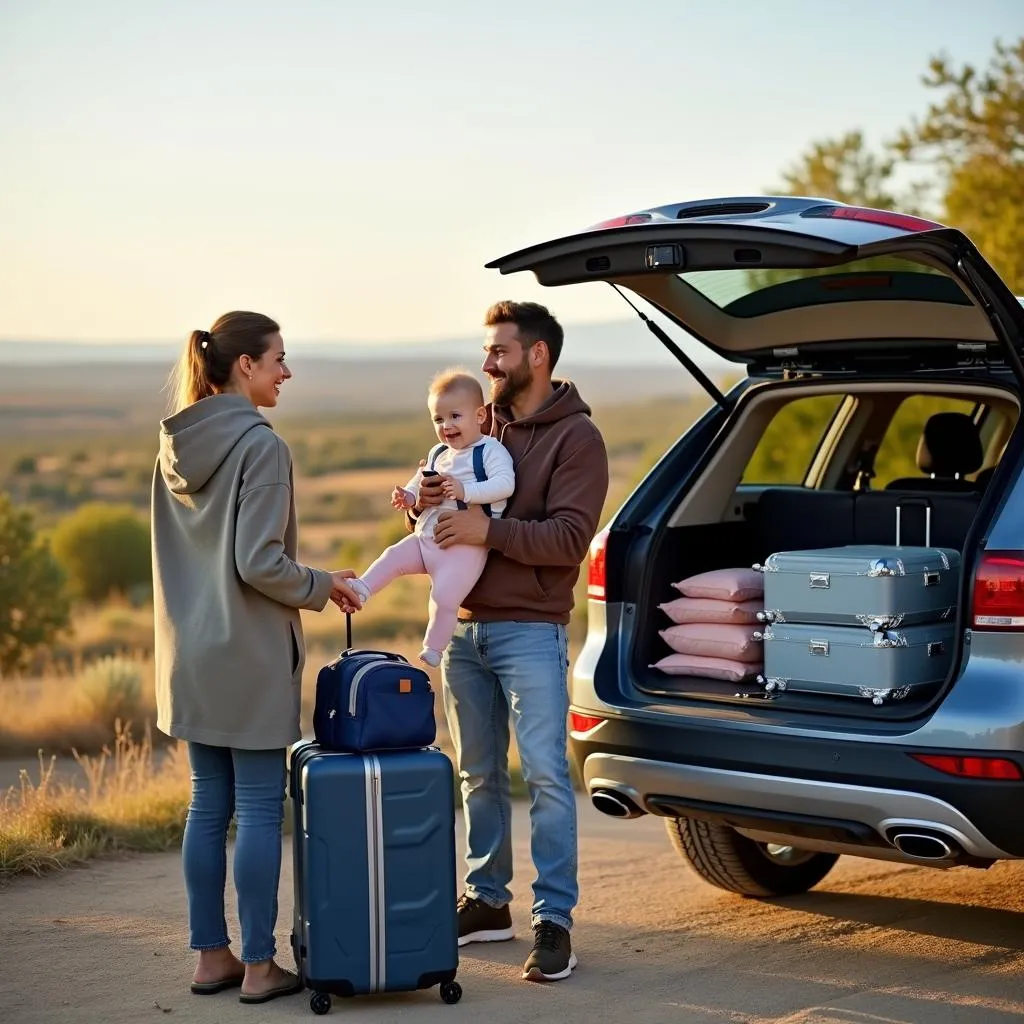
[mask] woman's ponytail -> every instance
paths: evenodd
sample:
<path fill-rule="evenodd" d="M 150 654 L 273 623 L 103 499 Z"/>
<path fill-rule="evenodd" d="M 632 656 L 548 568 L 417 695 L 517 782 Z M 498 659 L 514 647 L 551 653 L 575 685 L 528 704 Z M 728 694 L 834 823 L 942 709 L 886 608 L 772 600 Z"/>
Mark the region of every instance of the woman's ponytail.
<path fill-rule="evenodd" d="M 263 315 L 251 312 L 237 311 L 220 316 L 210 331 L 193 330 L 169 381 L 169 389 L 173 397 L 172 412 L 177 412 L 205 398 L 221 392 L 229 382 L 235 362 L 244 354 L 258 360 L 269 347 L 269 335 L 280 330 L 278 323 Z"/>

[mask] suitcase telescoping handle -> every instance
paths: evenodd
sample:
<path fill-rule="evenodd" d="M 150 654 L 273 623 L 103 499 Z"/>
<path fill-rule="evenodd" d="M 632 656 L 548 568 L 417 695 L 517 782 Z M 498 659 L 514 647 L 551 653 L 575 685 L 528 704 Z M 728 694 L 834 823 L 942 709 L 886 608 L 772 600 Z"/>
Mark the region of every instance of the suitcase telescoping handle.
<path fill-rule="evenodd" d="M 351 613 L 345 613 L 346 625 L 346 645 L 342 655 L 353 652 L 352 619 Z M 408 663 L 406 658 L 399 654 L 390 652 L 367 650 L 359 650 L 359 654 L 377 655 L 383 658 L 397 659 L 403 662 Z"/>
<path fill-rule="evenodd" d="M 925 510 L 925 547 L 931 547 L 931 520 L 932 506 L 929 499 L 922 497 L 920 498 L 902 498 L 897 501 L 895 510 L 896 516 L 896 546 L 902 546 L 902 528 L 901 512 L 903 507 L 910 506 L 922 506 Z"/>

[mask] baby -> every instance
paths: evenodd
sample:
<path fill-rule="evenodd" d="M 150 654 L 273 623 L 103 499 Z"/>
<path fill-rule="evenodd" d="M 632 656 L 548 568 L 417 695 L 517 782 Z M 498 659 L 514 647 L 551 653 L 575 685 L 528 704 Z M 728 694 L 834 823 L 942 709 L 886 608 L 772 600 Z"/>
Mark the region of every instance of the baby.
<path fill-rule="evenodd" d="M 428 392 L 428 408 L 440 443 L 432 448 L 425 463 L 404 486 L 396 486 L 391 497 L 392 507 L 403 511 L 417 502 L 420 481 L 427 475 L 440 474 L 445 498 L 442 504 L 426 508 L 416 521 L 415 532 L 385 550 L 361 576 L 348 582 L 364 602 L 401 575 L 427 573 L 431 579 L 428 623 L 419 659 L 430 667 L 438 666 L 456 628 L 459 607 L 482 573 L 489 550 L 485 546 L 457 545 L 442 551 L 434 540 L 434 528 L 438 515 L 444 510 L 480 505 L 487 516 L 500 517 L 516 483 L 511 455 L 498 440 L 480 432 L 487 416 L 481 384 L 473 375 L 462 371 L 448 371 L 435 378 Z"/>

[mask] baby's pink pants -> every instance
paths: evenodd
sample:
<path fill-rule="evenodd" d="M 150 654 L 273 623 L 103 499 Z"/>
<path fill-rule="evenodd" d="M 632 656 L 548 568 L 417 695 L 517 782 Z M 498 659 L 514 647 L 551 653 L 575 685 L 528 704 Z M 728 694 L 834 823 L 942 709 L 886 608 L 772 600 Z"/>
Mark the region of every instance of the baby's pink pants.
<path fill-rule="evenodd" d="M 457 545 L 444 550 L 437 546 L 431 531 L 412 534 L 386 549 L 360 577 L 373 595 L 400 576 L 427 573 L 431 579 L 431 591 L 428 609 L 428 622 L 423 645 L 440 653 L 446 649 L 456 628 L 459 608 L 483 571 L 488 552 L 487 547 L 472 545 Z"/>

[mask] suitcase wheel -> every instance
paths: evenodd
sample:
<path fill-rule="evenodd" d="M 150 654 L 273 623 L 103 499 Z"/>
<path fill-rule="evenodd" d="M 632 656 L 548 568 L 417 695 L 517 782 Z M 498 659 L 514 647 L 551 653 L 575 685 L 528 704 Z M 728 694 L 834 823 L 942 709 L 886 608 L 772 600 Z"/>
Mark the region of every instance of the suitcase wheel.
<path fill-rule="evenodd" d="M 459 1002 L 462 996 L 462 986 L 456 981 L 452 981 L 441 984 L 440 989 L 440 994 L 442 999 L 446 1004 L 453 1005 Z"/>
<path fill-rule="evenodd" d="M 330 1011 L 332 1003 L 330 994 L 321 992 L 314 992 L 310 998 L 310 1008 L 314 1014 L 321 1015 L 327 1014 Z"/>

